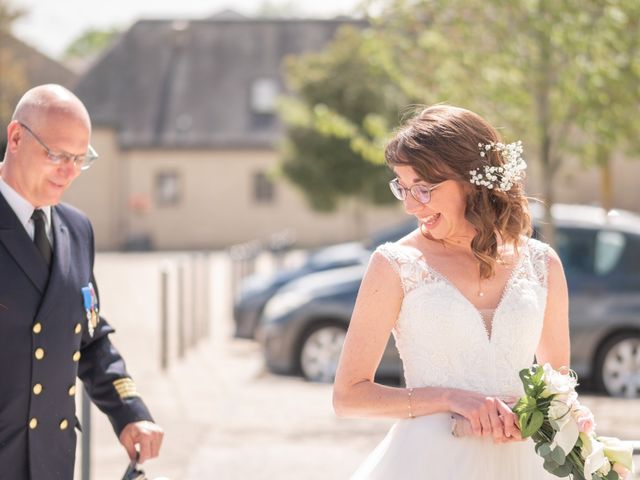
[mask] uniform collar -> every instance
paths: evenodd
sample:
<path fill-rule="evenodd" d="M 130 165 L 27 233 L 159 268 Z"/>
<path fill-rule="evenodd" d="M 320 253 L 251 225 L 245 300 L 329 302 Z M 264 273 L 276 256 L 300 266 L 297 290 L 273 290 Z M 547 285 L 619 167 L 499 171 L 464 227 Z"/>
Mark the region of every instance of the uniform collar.
<path fill-rule="evenodd" d="M 28 225 L 35 208 L 32 204 L 17 192 L 0 176 L 0 192 L 4 197 L 7 202 L 18 218 L 23 227 L 28 230 Z M 48 233 L 51 229 L 51 206 L 38 207 L 45 213 L 46 221 L 46 227 Z"/>

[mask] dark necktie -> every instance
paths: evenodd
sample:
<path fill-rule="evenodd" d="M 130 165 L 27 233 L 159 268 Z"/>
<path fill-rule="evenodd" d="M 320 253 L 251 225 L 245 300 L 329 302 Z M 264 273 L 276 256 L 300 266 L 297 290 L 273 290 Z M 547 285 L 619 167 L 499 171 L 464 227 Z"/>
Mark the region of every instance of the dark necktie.
<path fill-rule="evenodd" d="M 45 213 L 40 209 L 36 209 L 33 213 L 31 217 L 34 223 L 35 230 L 34 235 L 34 242 L 37 248 L 49 267 L 51 263 L 52 253 L 52 248 L 47 237 L 45 224 L 46 218 Z"/>

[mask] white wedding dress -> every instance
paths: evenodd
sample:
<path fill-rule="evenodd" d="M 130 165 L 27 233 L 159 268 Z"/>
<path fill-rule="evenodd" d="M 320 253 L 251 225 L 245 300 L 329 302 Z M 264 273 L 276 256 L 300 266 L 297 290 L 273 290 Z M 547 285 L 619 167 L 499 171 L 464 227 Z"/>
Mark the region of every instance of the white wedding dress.
<path fill-rule="evenodd" d="M 377 249 L 392 265 L 400 277 L 405 297 L 393 333 L 403 363 L 406 386 L 415 388 L 427 386 L 459 388 L 495 396 L 519 397 L 524 393 L 518 371 L 531 366 L 541 334 L 547 294 L 548 246 L 538 241 L 524 238 L 519 249 L 519 259 L 506 286 L 499 304 L 493 313 L 490 336 L 480 311 L 447 279 L 428 265 L 417 249 L 392 243 L 384 244 Z M 351 480 L 549 480 L 558 478 L 546 472 L 531 440 L 496 445 L 489 437 L 452 437 L 450 413 L 442 413 L 397 421 L 384 439 L 354 474 Z"/>

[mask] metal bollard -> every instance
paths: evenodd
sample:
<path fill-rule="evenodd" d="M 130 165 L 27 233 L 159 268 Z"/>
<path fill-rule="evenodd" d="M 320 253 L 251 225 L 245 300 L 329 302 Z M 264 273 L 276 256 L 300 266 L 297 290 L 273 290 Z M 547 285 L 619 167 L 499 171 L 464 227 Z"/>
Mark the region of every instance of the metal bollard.
<path fill-rule="evenodd" d="M 160 349 L 160 365 L 162 371 L 167 371 L 169 364 L 169 332 L 168 334 L 169 326 L 168 287 L 168 270 L 164 267 L 161 272 L 161 333 L 160 338 L 161 342 Z"/>
<path fill-rule="evenodd" d="M 202 333 L 205 338 L 209 338 L 211 321 L 210 316 L 210 276 L 211 272 L 210 267 L 210 256 L 208 253 L 204 253 L 203 258 L 202 301 L 202 310 L 203 320 Z"/>
<path fill-rule="evenodd" d="M 184 261 L 181 261 L 178 267 L 178 315 L 177 350 L 178 358 L 183 358 L 185 354 L 185 344 L 186 340 L 185 325 L 186 313 L 185 309 L 186 303 L 184 296 L 185 296 L 185 266 Z"/>
<path fill-rule="evenodd" d="M 191 331 L 190 346 L 195 347 L 198 341 L 198 301 L 197 290 L 198 286 L 197 269 L 197 257 L 194 253 L 190 258 L 191 280 Z"/>

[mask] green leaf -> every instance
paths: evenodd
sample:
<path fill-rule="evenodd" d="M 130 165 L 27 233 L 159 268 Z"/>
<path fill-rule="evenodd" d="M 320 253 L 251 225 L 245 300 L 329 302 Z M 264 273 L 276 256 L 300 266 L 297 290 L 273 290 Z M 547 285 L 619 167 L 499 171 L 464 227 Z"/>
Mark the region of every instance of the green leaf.
<path fill-rule="evenodd" d="M 524 438 L 529 437 L 540 429 L 544 421 L 544 415 L 538 410 L 534 410 L 529 415 L 527 414 L 526 418 L 521 417 L 521 421 L 520 426 L 522 435 Z"/>
<path fill-rule="evenodd" d="M 556 463 L 559 465 L 564 465 L 566 460 L 566 455 L 562 448 L 558 446 L 556 446 L 556 447 L 551 453 L 551 457 L 554 461 Z"/>
<path fill-rule="evenodd" d="M 544 461 L 543 465 L 544 469 L 553 474 L 555 470 L 559 468 L 559 465 L 549 457 L 544 459 Z"/>
<path fill-rule="evenodd" d="M 618 474 L 614 470 L 610 470 L 610 471 L 604 478 L 604 480 L 619 480 L 619 478 Z"/>
<path fill-rule="evenodd" d="M 537 402 L 533 397 L 526 395 L 518 400 L 514 408 L 513 412 L 519 413 L 530 412 L 537 408 Z"/>
<path fill-rule="evenodd" d="M 542 367 L 538 365 L 539 366 L 535 366 L 535 372 L 531 378 L 532 383 L 537 386 L 543 384 L 542 377 L 543 379 L 544 371 Z"/>
<path fill-rule="evenodd" d="M 538 455 L 542 456 L 541 450 L 544 445 L 550 445 L 546 442 L 536 442 L 535 450 Z"/>
<path fill-rule="evenodd" d="M 565 463 L 561 465 L 556 469 L 555 469 L 553 473 L 559 477 L 564 478 L 562 477 L 567 477 L 572 471 L 574 467 L 570 462 L 565 462 Z"/>
<path fill-rule="evenodd" d="M 521 379 L 525 392 L 528 396 L 532 396 L 535 392 L 535 383 L 533 380 L 535 373 L 532 366 L 532 369 L 524 369 L 520 371 L 519 375 Z"/>
<path fill-rule="evenodd" d="M 539 455 L 543 457 L 548 457 L 551 453 L 550 443 L 542 443 L 539 448 L 537 447 L 536 446 Z"/>
<path fill-rule="evenodd" d="M 542 367 L 535 365 L 530 368 L 521 370 L 519 374 L 526 394 L 531 397 L 536 398 L 540 396 L 545 387 L 545 385 L 542 379 L 544 374 Z"/>

